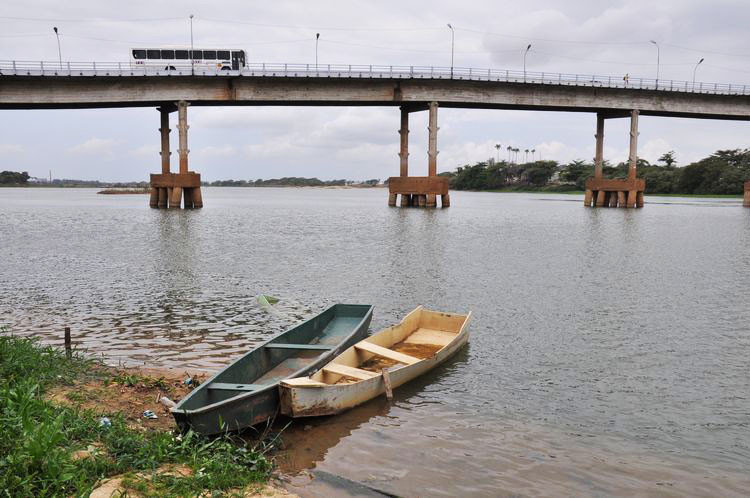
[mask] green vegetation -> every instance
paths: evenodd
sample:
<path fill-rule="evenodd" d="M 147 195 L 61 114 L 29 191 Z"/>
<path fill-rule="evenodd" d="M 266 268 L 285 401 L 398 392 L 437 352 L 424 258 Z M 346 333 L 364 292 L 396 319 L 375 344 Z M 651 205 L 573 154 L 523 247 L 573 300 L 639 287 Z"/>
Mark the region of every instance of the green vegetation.
<path fill-rule="evenodd" d="M 281 186 L 285 187 L 330 186 L 343 186 L 348 182 L 344 179 L 338 180 L 324 181 L 317 178 L 285 177 L 278 179 L 270 179 L 268 180 L 258 179 L 254 181 L 236 180 L 220 180 L 206 184 L 212 186 L 252 187 L 277 187 Z"/>
<path fill-rule="evenodd" d="M 731 150 L 720 150 L 708 157 L 684 167 L 677 167 L 675 153 L 671 151 L 661 156 L 657 164 L 652 164 L 643 159 L 638 159 L 638 177 L 646 179 L 646 194 L 702 195 L 742 195 L 744 181 L 750 179 L 750 149 Z M 450 178 L 451 188 L 459 190 L 536 191 L 563 192 L 584 190 L 586 180 L 594 175 L 594 164 L 578 160 L 564 165 L 554 161 L 535 161 L 522 164 L 488 161 L 457 168 L 455 172 L 440 174 Z M 605 161 L 603 167 L 604 178 L 627 178 L 628 164 L 623 162 L 613 166 Z"/>
<path fill-rule="evenodd" d="M 180 435 L 159 431 L 143 431 L 129 428 L 121 414 L 111 414 L 111 425 L 100 423 L 100 414 L 74 407 L 56 405 L 42 397 L 45 390 L 59 383 L 70 383 L 96 370 L 94 361 L 75 354 L 69 359 L 58 349 L 41 346 L 33 340 L 0 334 L 0 495 L 11 497 L 87 496 L 100 481 L 114 475 L 124 476 L 124 486 L 149 496 L 196 496 L 201 494 L 217 496 L 267 479 L 271 466 L 264 453 L 228 436 L 209 440 L 190 432 Z M 188 474 L 155 472 L 166 463 L 189 467 Z M 73 452 L 93 446 L 100 449 L 87 458 L 74 459 Z M 112 382 L 134 382 L 133 378 L 113 378 Z"/>
<path fill-rule="evenodd" d="M 22 172 L 22 173 L 10 171 L 2 171 L 0 174 L 0 184 L 9 185 L 23 185 L 27 184 L 30 177 L 27 172 Z"/>

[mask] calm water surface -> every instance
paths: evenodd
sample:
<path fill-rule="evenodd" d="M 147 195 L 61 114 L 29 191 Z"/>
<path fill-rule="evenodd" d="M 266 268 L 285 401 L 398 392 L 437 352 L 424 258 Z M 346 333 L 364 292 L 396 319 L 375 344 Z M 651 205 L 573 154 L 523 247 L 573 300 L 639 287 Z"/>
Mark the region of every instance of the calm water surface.
<path fill-rule="evenodd" d="M 315 419 L 290 427 L 280 464 L 290 472 L 306 468 L 400 495 L 742 495 L 750 492 L 750 210 L 740 208 L 740 200 L 650 199 L 643 210 L 584 209 L 578 196 L 453 192 L 450 210 L 388 209 L 384 190 L 206 188 L 204 209 L 196 211 L 151 210 L 144 195 L 103 196 L 90 189 L 0 189 L 0 321 L 16 333 L 36 335 L 59 344 L 62 327 L 71 325 L 77 343 L 115 362 L 214 370 L 267 337 L 335 302 L 374 303 L 373 330 L 393 323 L 419 304 L 455 312 L 474 311 L 470 345 L 444 366 L 397 391 L 391 406 L 379 399 L 339 417 Z M 280 313 L 268 314 L 254 300 L 260 292 L 281 297 Z M 304 477 L 294 480 L 303 494 L 322 496 L 330 491 Z"/>

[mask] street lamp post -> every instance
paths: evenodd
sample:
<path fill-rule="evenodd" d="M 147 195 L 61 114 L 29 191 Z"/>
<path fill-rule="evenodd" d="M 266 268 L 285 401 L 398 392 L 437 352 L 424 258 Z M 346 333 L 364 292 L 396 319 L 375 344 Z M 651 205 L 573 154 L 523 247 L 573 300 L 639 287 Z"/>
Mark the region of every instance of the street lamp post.
<path fill-rule="evenodd" d="M 59 37 L 58 29 L 57 27 L 53 27 L 54 32 L 56 36 L 58 48 L 58 53 L 60 69 L 62 69 L 61 49 Z"/>
<path fill-rule="evenodd" d="M 704 60 L 704 58 L 701 58 L 696 64 L 694 68 L 692 81 L 693 91 L 694 91 L 695 86 L 696 72 L 698 67 Z"/>
<path fill-rule="evenodd" d="M 190 21 L 190 51 L 191 71 L 191 75 L 194 75 L 194 55 L 193 32 L 193 19 L 194 15 L 190 13 L 189 17 Z"/>
<path fill-rule="evenodd" d="M 316 33 L 315 55 L 315 61 L 316 73 L 318 69 L 318 44 L 320 36 L 320 33 Z"/>
<path fill-rule="evenodd" d="M 656 85 L 656 89 L 658 90 L 659 73 L 660 63 L 660 50 L 659 46 L 657 42 L 653 40 L 649 41 L 656 46 L 657 50 L 657 62 Z"/>
<path fill-rule="evenodd" d="M 532 45 L 530 44 L 529 43 L 524 53 L 523 60 L 523 77 L 524 83 L 526 80 L 526 56 Z"/>
<path fill-rule="evenodd" d="M 451 54 L 450 75 L 451 79 L 453 78 L 454 62 L 454 36 L 455 34 L 454 29 L 450 23 L 448 23 L 447 26 L 451 31 Z"/>

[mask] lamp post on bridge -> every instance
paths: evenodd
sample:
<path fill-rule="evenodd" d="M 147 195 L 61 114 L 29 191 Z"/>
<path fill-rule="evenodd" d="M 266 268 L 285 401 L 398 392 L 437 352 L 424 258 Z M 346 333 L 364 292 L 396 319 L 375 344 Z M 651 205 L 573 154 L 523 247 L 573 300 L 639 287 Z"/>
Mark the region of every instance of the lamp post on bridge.
<path fill-rule="evenodd" d="M 455 34 L 454 29 L 450 23 L 448 23 L 447 26 L 451 31 L 451 54 L 450 75 L 451 79 L 453 78 L 454 62 L 454 36 Z"/>
<path fill-rule="evenodd" d="M 193 33 L 193 19 L 194 15 L 190 13 L 189 17 L 190 23 L 190 49 L 191 71 L 191 75 L 194 75 L 194 56 Z"/>
<path fill-rule="evenodd" d="M 62 68 L 61 49 L 59 37 L 58 28 L 53 26 L 53 30 L 56 36 L 58 48 L 58 53 L 60 70 Z"/>
<path fill-rule="evenodd" d="M 656 46 L 657 50 L 657 62 L 656 83 L 656 89 L 658 90 L 659 73 L 660 65 L 660 50 L 659 46 L 657 42 L 653 40 L 650 40 L 650 43 L 654 44 Z"/>
<path fill-rule="evenodd" d="M 704 60 L 704 58 L 701 58 L 696 64 L 694 68 L 693 75 L 692 83 L 693 91 L 695 90 L 695 86 L 696 72 L 698 67 Z"/>
<path fill-rule="evenodd" d="M 315 53 L 315 63 L 316 73 L 318 70 L 318 44 L 320 36 L 320 33 L 316 33 Z"/>
<path fill-rule="evenodd" d="M 526 56 L 532 45 L 530 44 L 529 43 L 524 53 L 523 60 L 523 80 L 525 83 L 526 79 Z"/>

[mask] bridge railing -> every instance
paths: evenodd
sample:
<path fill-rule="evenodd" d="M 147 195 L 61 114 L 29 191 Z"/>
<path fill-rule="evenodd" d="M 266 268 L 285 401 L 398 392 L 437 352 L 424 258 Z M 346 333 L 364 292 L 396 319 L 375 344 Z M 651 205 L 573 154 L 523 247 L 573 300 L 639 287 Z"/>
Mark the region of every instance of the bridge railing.
<path fill-rule="evenodd" d="M 45 61 L 20 61 L 0 60 L 0 75 L 35 76 L 64 76 L 68 77 L 95 76 L 151 76 L 158 77 L 181 76 L 224 76 L 322 78 L 432 79 L 487 81 L 550 85 L 579 86 L 694 93 L 703 93 L 733 95 L 749 95 L 750 89 L 747 85 L 712 83 L 599 75 L 470 68 L 463 67 L 404 66 L 325 64 L 251 63 L 239 70 L 227 70 L 220 67 L 186 63 L 140 64 L 133 62 L 71 62 Z"/>

